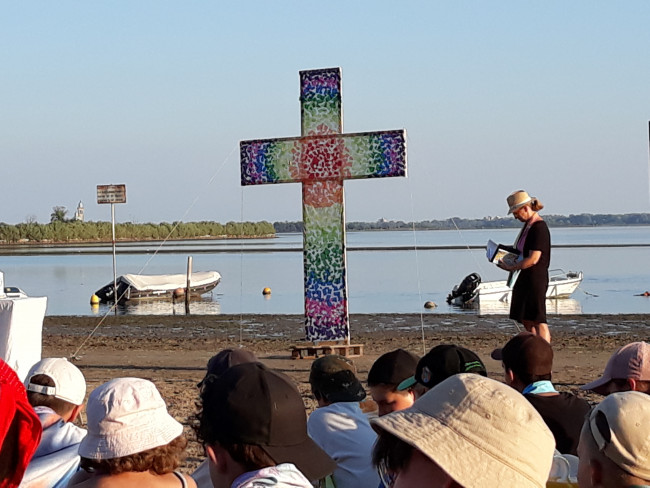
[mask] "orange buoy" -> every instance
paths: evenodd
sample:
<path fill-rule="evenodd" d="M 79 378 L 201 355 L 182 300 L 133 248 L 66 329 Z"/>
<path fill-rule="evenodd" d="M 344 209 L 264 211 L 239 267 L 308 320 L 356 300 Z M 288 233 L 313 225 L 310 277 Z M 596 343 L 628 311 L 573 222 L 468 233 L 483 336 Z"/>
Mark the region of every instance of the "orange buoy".
<path fill-rule="evenodd" d="M 268 296 L 266 295 L 271 295 L 271 288 L 267 287 L 265 287 L 262 292 L 263 295 Z"/>
<path fill-rule="evenodd" d="M 174 298 L 176 298 L 181 297 L 185 295 L 185 289 L 181 287 L 180 287 L 176 289 L 175 289 L 173 293 Z"/>

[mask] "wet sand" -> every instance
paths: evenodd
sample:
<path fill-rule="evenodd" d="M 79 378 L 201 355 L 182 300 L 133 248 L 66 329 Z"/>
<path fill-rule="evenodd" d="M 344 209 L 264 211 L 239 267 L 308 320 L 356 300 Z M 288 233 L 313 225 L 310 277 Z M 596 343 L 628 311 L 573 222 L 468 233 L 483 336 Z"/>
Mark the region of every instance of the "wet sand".
<path fill-rule="evenodd" d="M 240 316 L 212 315 L 205 316 L 108 316 L 102 321 L 101 317 L 49 316 L 44 319 L 43 344 L 43 357 L 69 357 L 76 353 L 76 363 L 87 379 L 89 392 L 98 385 L 115 377 L 133 376 L 147 378 L 155 383 L 167 402 L 170 412 L 184 425 L 191 440 L 186 469 L 192 468 L 203 458 L 202 449 L 195 441 L 190 427 L 198 398 L 196 384 L 202 379 L 208 359 L 221 349 L 243 347 L 254 352 L 262 362 L 291 376 L 297 384 L 309 411 L 315 407 L 307 382 L 311 360 L 292 360 L 289 348 L 304 341 L 303 317 L 295 315 L 274 316 L 266 315 L 248 315 Z M 361 379 L 365 382 L 369 368 L 377 357 L 385 352 L 401 347 L 420 355 L 439 343 L 455 343 L 472 349 L 484 360 L 491 378 L 502 379 L 501 363 L 491 359 L 489 355 L 494 348 L 504 344 L 517 330 L 513 322 L 502 316 L 449 315 L 428 313 L 424 315 L 365 314 L 351 316 L 351 343 L 364 345 L 364 356 L 354 358 Z M 648 340 L 650 315 L 563 315 L 549 317 L 555 355 L 553 379 L 558 389 L 575 392 L 593 401 L 600 401 L 598 395 L 586 395 L 578 390 L 579 386 L 600 376 L 611 353 L 619 346 L 638 340 Z"/>

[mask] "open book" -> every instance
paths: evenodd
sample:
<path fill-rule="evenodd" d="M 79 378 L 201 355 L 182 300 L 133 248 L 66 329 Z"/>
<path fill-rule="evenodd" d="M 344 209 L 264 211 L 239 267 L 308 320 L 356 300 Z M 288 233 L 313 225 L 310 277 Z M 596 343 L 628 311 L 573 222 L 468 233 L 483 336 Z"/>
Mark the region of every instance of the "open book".
<path fill-rule="evenodd" d="M 486 247 L 486 255 L 489 261 L 496 263 L 500 260 L 509 265 L 513 265 L 517 262 L 520 252 L 514 247 L 496 243 L 491 240 L 489 240 Z"/>

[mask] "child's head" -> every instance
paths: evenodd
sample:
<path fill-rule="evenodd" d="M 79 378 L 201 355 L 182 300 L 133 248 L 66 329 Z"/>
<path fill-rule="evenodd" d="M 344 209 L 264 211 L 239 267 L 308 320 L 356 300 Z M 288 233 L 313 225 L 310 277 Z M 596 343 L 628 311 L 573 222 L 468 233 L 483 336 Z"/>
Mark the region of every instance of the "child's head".
<path fill-rule="evenodd" d="M 206 378 L 201 393 L 201 406 L 198 416 L 197 436 L 205 445 L 212 464 L 211 469 L 212 476 L 218 476 L 221 464 L 217 454 L 223 451 L 241 467 L 243 473 L 282 463 L 293 463 L 310 481 L 321 479 L 334 470 L 334 463 L 307 435 L 305 407 L 300 394 L 289 378 L 282 374 L 269 369 L 260 363 L 246 363 L 230 367 L 221 377 Z"/>
<path fill-rule="evenodd" d="M 91 392 L 88 402 L 88 433 L 81 442 L 78 449 L 81 460 L 81 465 L 84 469 L 102 474 L 114 475 L 130 471 L 151 471 L 157 474 L 166 474 L 179 467 L 183 459 L 187 442 L 183 435 L 183 425 L 174 419 L 167 410 L 165 402 L 152 382 L 139 378 L 116 378 L 101 385 Z"/>
<path fill-rule="evenodd" d="M 366 397 L 366 393 L 362 385 L 356 375 L 356 369 L 354 363 L 349 359 L 340 355 L 330 354 L 316 359 L 312 364 L 310 372 L 309 381 L 313 395 L 319 401 L 319 405 L 323 405 L 340 402 L 358 402 L 362 400 Z"/>
<path fill-rule="evenodd" d="M 381 416 L 394 411 L 402 410 L 411 406 L 415 399 L 414 391 L 411 387 L 401 391 L 397 389 L 398 385 L 406 379 L 412 377 L 415 373 L 419 357 L 403 349 L 397 349 L 381 356 L 374 362 L 368 374 L 368 384 L 370 393 L 378 408 L 378 415 Z"/>
<path fill-rule="evenodd" d="M 26 378 L 25 385 L 27 392 L 28 400 L 33 407 L 42 406 L 49 407 L 67 421 L 73 421 L 83 405 L 86 392 L 86 384 L 84 376 L 78 368 L 64 358 L 45 358 L 32 366 Z"/>

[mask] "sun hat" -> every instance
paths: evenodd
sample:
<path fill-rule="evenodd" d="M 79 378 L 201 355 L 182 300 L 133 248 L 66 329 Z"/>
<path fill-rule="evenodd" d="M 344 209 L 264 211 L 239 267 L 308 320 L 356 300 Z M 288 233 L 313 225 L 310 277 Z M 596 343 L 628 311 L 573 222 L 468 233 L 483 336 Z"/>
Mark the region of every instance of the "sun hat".
<path fill-rule="evenodd" d="M 352 361 L 340 355 L 331 354 L 316 359 L 312 364 L 309 378 L 309 382 L 313 391 L 318 391 L 330 402 L 357 402 L 362 400 L 366 397 L 366 393 L 362 385 L 356 376 L 356 369 Z"/>
<path fill-rule="evenodd" d="M 391 413 L 371 420 L 372 426 L 377 430 L 384 430 L 414 447 L 437 464 L 458 483 L 466 488 L 484 488 L 490 486 L 505 488 L 544 487 L 552 464 L 555 445 L 554 437 L 539 414 L 523 395 L 505 384 L 476 374 L 461 373 L 448 378 L 421 397 L 408 409 Z"/>
<path fill-rule="evenodd" d="M 609 359 L 602 376 L 598 379 L 585 385 L 581 386 L 581 390 L 590 390 L 603 395 L 607 394 L 607 384 L 611 381 L 617 379 L 624 379 L 631 378 L 640 381 L 650 381 L 650 344 L 643 342 L 633 342 L 618 349 Z"/>
<path fill-rule="evenodd" d="M 629 391 L 610 394 L 592 410 L 587 421 L 589 429 L 600 451 L 609 459 L 619 467 L 632 475 L 650 481 L 650 439 L 647 428 L 650 423 L 650 396 L 641 392 Z"/>
<path fill-rule="evenodd" d="M 509 207 L 508 215 L 527 204 L 532 202 L 533 200 L 526 191 L 522 190 L 518 190 L 510 194 L 507 198 L 507 204 Z"/>
<path fill-rule="evenodd" d="M 26 378 L 25 385 L 28 391 L 44 394 L 66 401 L 75 405 L 82 405 L 86 394 L 86 381 L 81 371 L 74 365 L 65 358 L 45 358 L 32 366 Z M 46 375 L 53 381 L 55 386 L 47 386 L 31 383 L 32 378 L 37 375 Z"/>
<path fill-rule="evenodd" d="M 87 423 L 88 433 L 79 446 L 79 456 L 95 460 L 114 459 L 145 451 L 157 447 L 166 445 L 182 434 L 183 426 L 168 413 L 164 400 L 152 382 L 138 378 L 116 378 L 98 387 L 90 393 L 87 405 Z"/>
<path fill-rule="evenodd" d="M 410 352 L 400 348 L 382 355 L 375 361 L 369 371 L 367 381 L 370 386 L 384 384 L 397 386 L 404 380 L 414 375 L 419 360 L 418 356 Z"/>
<path fill-rule="evenodd" d="M 553 361 L 553 351 L 550 343 L 541 337 L 526 331 L 516 335 L 508 341 L 504 347 L 493 351 L 491 357 L 497 360 L 502 360 L 505 366 L 518 376 L 539 376 L 551 374 Z"/>
<path fill-rule="evenodd" d="M 286 375 L 269 369 L 261 363 L 244 363 L 233 366 L 213 382 L 208 384 L 204 393 L 204 408 L 212 418 L 219 419 L 219 425 L 215 433 L 218 442 L 226 444 L 250 444 L 262 447 L 277 464 L 288 462 L 294 464 L 310 480 L 315 481 L 323 478 L 335 469 L 336 463 L 307 435 L 307 418 L 304 404 L 301 395 L 291 380 Z"/>
<path fill-rule="evenodd" d="M 407 378 L 398 385 L 398 390 L 405 390 L 412 387 L 415 383 L 419 383 L 428 388 L 433 387 L 450 376 L 460 373 L 475 373 L 483 376 L 487 376 L 487 371 L 481 359 L 473 352 L 469 349 L 451 344 L 441 344 L 433 348 L 418 362 L 414 376 Z"/>
<path fill-rule="evenodd" d="M 201 388 L 205 382 L 211 375 L 216 377 L 220 376 L 228 369 L 234 365 L 257 361 L 256 356 L 251 352 L 244 349 L 225 349 L 210 358 L 207 364 L 207 370 L 206 375 L 203 380 L 196 385 Z"/>
<path fill-rule="evenodd" d="M 28 402 L 25 389 L 16 372 L 5 361 L 0 358 L 0 459 L 7 462 L 0 471 L 3 471 L 4 477 L 0 482 L 1 487 L 18 487 L 29 463 L 38 448 L 42 433 L 41 423 L 33 408 Z"/>

